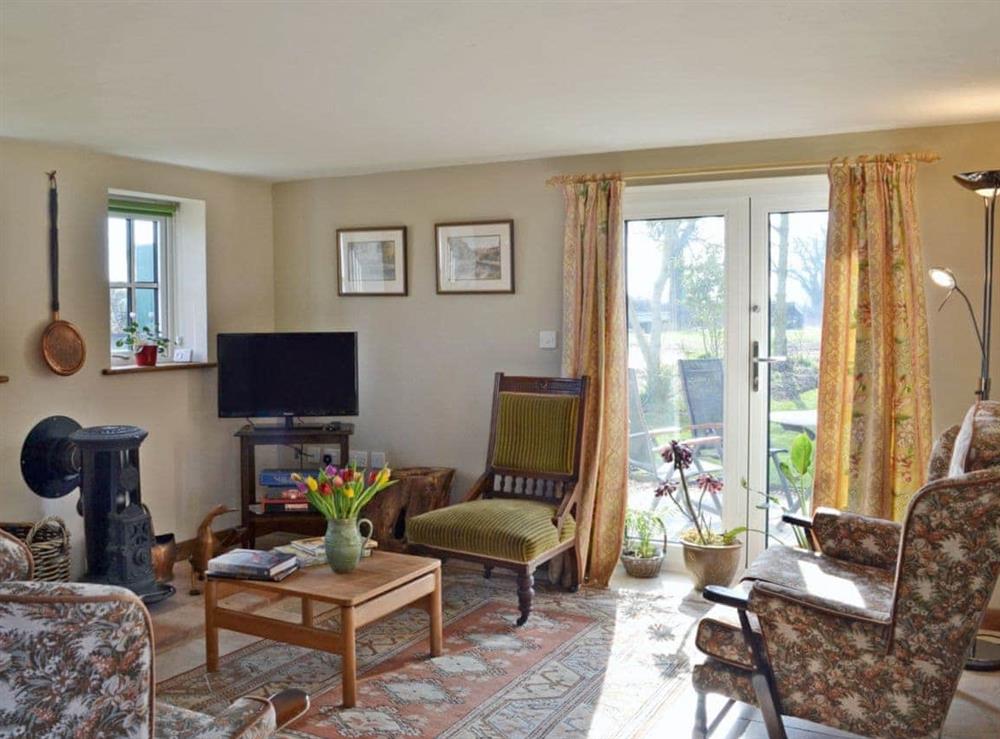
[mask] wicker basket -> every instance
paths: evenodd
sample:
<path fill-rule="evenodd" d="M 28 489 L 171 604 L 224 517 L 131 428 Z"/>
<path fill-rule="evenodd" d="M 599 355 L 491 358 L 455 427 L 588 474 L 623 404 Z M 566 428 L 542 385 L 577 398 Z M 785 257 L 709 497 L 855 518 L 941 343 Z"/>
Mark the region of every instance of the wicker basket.
<path fill-rule="evenodd" d="M 65 522 L 59 517 L 49 516 L 36 523 L 0 523 L 0 528 L 25 542 L 31 551 L 34 563 L 34 572 L 33 579 L 37 581 L 60 582 L 69 582 L 70 570 L 70 537 Z"/>
<path fill-rule="evenodd" d="M 660 521 L 660 526 L 662 533 L 662 547 L 656 557 L 640 557 L 632 555 L 628 543 L 638 541 L 638 537 L 630 536 L 625 536 L 625 548 L 621 555 L 621 560 L 628 575 L 640 578 L 653 578 L 659 575 L 667 548 L 667 536 L 665 528 Z"/>

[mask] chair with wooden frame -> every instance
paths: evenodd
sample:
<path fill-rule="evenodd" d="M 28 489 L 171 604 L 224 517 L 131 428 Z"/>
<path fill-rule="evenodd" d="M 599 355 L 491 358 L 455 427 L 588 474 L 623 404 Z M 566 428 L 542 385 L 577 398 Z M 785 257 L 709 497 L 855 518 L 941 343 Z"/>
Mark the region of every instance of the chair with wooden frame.
<path fill-rule="evenodd" d="M 460 503 L 413 517 L 407 523 L 408 551 L 445 558 L 454 557 L 484 564 L 486 578 L 495 566 L 515 571 L 520 615 L 516 625 L 523 625 L 530 614 L 533 596 L 534 572 L 539 566 L 566 552 L 571 556 L 572 592 L 579 586 L 576 570 L 576 513 L 582 439 L 588 379 L 519 377 L 495 374 L 490 433 L 485 471 Z"/>
<path fill-rule="evenodd" d="M 735 700 L 760 707 L 769 739 L 786 739 L 783 716 L 808 720 L 857 735 L 895 739 L 939 738 L 964 665 L 1000 574 L 1000 401 L 978 401 L 968 412 L 961 426 L 948 428 L 935 443 L 927 473 L 928 482 L 911 498 L 903 523 L 820 507 L 811 518 L 786 514 L 783 520 L 808 532 L 809 549 L 773 546 L 757 557 L 735 588 L 706 587 L 704 597 L 716 605 L 699 623 L 694 643 L 707 658 L 693 667 L 692 681 L 699 698 L 694 736 L 704 738 L 719 724 L 721 713 L 709 725 L 704 695 L 717 693 L 727 699 L 723 714 Z"/>

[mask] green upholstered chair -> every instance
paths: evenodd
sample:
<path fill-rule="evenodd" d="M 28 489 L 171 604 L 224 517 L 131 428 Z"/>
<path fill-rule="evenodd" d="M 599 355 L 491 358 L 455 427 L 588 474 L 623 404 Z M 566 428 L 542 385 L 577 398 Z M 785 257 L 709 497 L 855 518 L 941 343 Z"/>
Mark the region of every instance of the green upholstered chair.
<path fill-rule="evenodd" d="M 509 569 L 517 574 L 520 616 L 516 625 L 523 625 L 531 611 L 534 569 L 567 551 L 573 558 L 571 591 L 577 589 L 575 559 L 575 511 L 578 500 L 578 481 L 587 379 L 517 377 L 496 373 L 486 469 L 460 503 L 413 517 L 407 523 L 407 543 L 411 551 L 442 557 L 453 557 L 483 563 L 488 578 L 494 566 Z"/>

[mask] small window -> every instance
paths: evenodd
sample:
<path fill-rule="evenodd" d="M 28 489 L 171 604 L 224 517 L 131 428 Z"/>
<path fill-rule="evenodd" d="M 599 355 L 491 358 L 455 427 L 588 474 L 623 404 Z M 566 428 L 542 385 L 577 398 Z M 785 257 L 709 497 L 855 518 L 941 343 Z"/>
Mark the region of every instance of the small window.
<path fill-rule="evenodd" d="M 110 298 L 111 354 L 123 356 L 130 355 L 128 348 L 116 344 L 125 337 L 124 331 L 131 317 L 142 330 L 147 328 L 164 337 L 170 337 L 171 298 L 170 271 L 172 224 L 176 204 L 154 202 L 111 199 L 108 208 L 108 271 Z"/>

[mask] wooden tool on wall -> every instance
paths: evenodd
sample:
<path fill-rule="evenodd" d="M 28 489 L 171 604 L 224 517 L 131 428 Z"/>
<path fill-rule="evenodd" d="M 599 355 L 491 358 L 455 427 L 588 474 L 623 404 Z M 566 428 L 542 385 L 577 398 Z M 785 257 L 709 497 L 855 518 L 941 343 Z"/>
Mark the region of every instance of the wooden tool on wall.
<path fill-rule="evenodd" d="M 66 376 L 74 374 L 83 366 L 86 356 L 85 344 L 79 329 L 73 324 L 60 318 L 58 266 L 58 199 L 56 179 L 56 171 L 47 172 L 49 180 L 49 245 L 52 319 L 42 335 L 42 351 L 43 359 L 52 371 L 59 375 Z"/>

